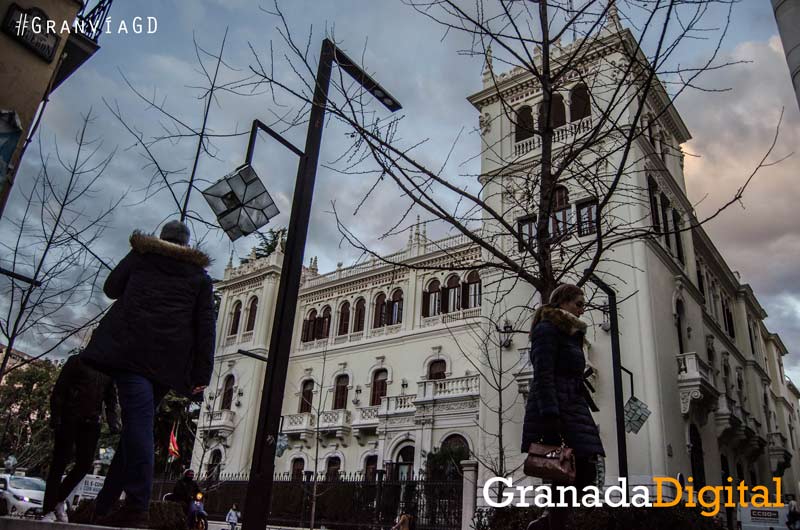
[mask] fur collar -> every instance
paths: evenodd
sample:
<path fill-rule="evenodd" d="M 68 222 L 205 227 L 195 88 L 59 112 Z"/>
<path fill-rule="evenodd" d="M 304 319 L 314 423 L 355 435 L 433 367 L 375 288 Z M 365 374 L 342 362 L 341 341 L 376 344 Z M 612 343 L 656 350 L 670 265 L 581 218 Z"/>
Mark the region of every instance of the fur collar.
<path fill-rule="evenodd" d="M 535 312 L 533 320 L 533 326 L 537 325 L 540 321 L 545 320 L 551 322 L 563 332 L 569 335 L 574 335 L 578 333 L 584 334 L 587 328 L 587 324 L 572 314 L 562 309 L 548 306 L 542 306 Z"/>
<path fill-rule="evenodd" d="M 130 238 L 130 243 L 133 250 L 141 254 L 158 254 L 205 268 L 209 266 L 211 262 L 210 257 L 199 249 L 187 246 L 184 246 L 162 240 L 154 235 L 149 235 L 137 230 L 133 232 Z"/>

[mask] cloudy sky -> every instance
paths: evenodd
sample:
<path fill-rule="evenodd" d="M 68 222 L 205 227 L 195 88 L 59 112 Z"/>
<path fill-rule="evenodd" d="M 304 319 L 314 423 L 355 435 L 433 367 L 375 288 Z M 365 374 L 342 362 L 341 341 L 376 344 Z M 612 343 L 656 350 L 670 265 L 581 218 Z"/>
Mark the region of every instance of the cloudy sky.
<path fill-rule="evenodd" d="M 122 77 L 187 123 L 199 129 L 203 103 L 198 97 L 203 80 L 192 39 L 207 50 L 217 51 L 227 28 L 224 80 L 246 77 L 255 60 L 252 49 L 267 63 L 273 41 L 276 78 L 295 79 L 283 56 L 286 48 L 276 30 L 279 21 L 267 12 L 273 5 L 255 0 L 144 0 L 115 3 L 110 14 L 112 28 L 137 16 L 158 18 L 156 34 L 104 34 L 100 51 L 53 95 L 40 130 L 44 150 L 50 153 L 57 138 L 61 150 L 67 149 L 82 118 L 90 109 L 95 117 L 90 133 L 103 141 L 102 153 L 118 150 L 103 182 L 105 201 L 128 190 L 125 206 L 117 210 L 98 252 L 114 262 L 126 253 L 128 235 L 134 228 L 153 231 L 176 210 L 166 192 L 140 202 L 152 172 L 131 138 L 107 110 L 103 100 L 122 109 L 128 123 L 149 138 L 161 135 L 170 122 L 137 98 Z M 294 36 L 304 45 L 311 31 L 312 63 L 325 32 L 333 34 L 343 49 L 359 60 L 403 105 L 405 136 L 428 140 L 422 152 L 423 160 L 439 167 L 458 138 L 448 169 L 453 175 L 478 173 L 477 113 L 464 98 L 480 89 L 481 61 L 457 53 L 465 44 L 461 36 L 449 34 L 401 2 L 292 0 L 281 5 Z M 689 195 L 701 216 L 731 196 L 769 145 L 782 108 L 784 113 L 776 154 L 788 154 L 800 145 L 800 117 L 769 2 L 744 2 L 737 5 L 722 55 L 741 64 L 705 76 L 702 86 L 729 91 L 686 91 L 676 103 L 694 138 L 683 148 L 695 156 L 687 157 L 686 176 Z M 759 173 L 743 201 L 706 226 L 726 260 L 753 288 L 769 315 L 768 327 L 781 335 L 791 352 L 800 344 L 800 237 L 796 227 L 800 190 L 795 181 L 800 163 L 795 157 Z M 341 242 L 330 212 L 332 200 L 353 230 L 380 249 L 393 249 L 401 240 L 375 241 L 397 216 L 385 214 L 396 204 L 395 189 L 378 184 L 375 201 L 353 217 L 355 203 L 374 182 L 370 177 L 345 176 L 324 168 L 348 145 L 345 131 L 334 124 L 326 128 L 306 257 L 318 256 L 322 272 L 357 259 L 359 253 Z M 211 110 L 210 128 L 219 135 L 248 131 L 253 118 L 269 121 L 294 103 L 257 89 L 251 97 L 221 95 Z M 259 139 L 254 164 L 283 212 L 272 224 L 281 227 L 287 222 L 296 164 L 293 156 L 263 136 Z M 215 180 L 243 162 L 247 135 L 215 139 L 215 158 L 202 158 L 197 174 L 209 181 Z M 245 256 L 254 242 L 252 237 L 232 244 L 220 233 L 209 233 L 203 243 L 216 260 L 211 274 L 219 278 L 231 252 L 236 258 Z M 191 139 L 177 144 L 161 143 L 155 149 L 160 162 L 175 170 L 189 166 L 195 145 Z M 19 207 L 19 192 L 35 172 L 39 159 L 38 146 L 32 144 L 17 178 L 20 184 L 7 211 L 11 216 Z M 708 52 L 709 43 L 698 42 L 681 51 L 680 61 L 690 65 Z M 201 197 L 191 199 L 195 210 L 210 219 L 212 215 Z M 796 380 L 800 380 L 800 363 L 791 356 L 786 361 Z M 287 137 L 302 147 L 302 131 L 288 131 Z"/>

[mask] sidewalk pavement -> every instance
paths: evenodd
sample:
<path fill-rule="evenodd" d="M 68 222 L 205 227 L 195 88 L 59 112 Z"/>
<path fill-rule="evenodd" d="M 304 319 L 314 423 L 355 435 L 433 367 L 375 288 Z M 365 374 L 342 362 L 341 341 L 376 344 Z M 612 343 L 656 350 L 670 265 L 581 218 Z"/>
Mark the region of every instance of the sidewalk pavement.
<path fill-rule="evenodd" d="M 124 529 L 90 525 L 81 525 L 69 523 L 51 522 L 46 522 L 28 518 L 23 518 L 7 516 L 0 516 L 0 530 L 77 530 L 81 529 L 94 530 L 126 530 Z M 230 524 L 220 521 L 209 521 L 209 530 L 230 530 Z M 269 526 L 264 530 L 298 530 L 294 528 Z M 241 524 L 237 526 L 237 530 L 241 530 Z"/>

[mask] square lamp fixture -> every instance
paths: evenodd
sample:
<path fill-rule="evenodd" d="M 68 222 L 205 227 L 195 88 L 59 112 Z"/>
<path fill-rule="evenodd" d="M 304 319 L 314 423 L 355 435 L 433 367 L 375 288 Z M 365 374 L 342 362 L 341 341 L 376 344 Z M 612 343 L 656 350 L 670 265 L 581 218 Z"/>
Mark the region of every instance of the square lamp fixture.
<path fill-rule="evenodd" d="M 270 219 L 278 215 L 279 211 L 273 200 L 251 165 L 245 164 L 224 177 L 207 189 L 201 192 L 214 212 L 221 227 L 233 241 L 243 236 L 249 235 L 268 223 Z"/>

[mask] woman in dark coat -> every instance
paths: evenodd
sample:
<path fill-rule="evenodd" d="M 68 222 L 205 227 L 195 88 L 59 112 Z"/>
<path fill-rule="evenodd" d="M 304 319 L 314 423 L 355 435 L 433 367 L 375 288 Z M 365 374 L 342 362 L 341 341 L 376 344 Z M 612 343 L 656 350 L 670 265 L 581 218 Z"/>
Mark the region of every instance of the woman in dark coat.
<path fill-rule="evenodd" d="M 131 250 L 109 275 L 103 289 L 109 298 L 116 300 L 102 320 L 81 356 L 83 360 L 112 377 L 117 386 L 122 415 L 122 436 L 103 486 L 96 499 L 95 522 L 102 525 L 132 528 L 147 528 L 149 503 L 152 487 L 154 459 L 153 425 L 155 409 L 169 389 L 185 396 L 200 396 L 212 377 L 215 320 L 211 280 L 205 270 L 211 261 L 206 254 L 188 245 L 190 236 L 188 227 L 179 221 L 165 223 L 159 237 L 134 232 L 130 239 Z M 123 490 L 126 494 L 125 503 L 119 511 L 110 512 Z"/>
<path fill-rule="evenodd" d="M 563 442 L 574 450 L 576 458 L 576 480 L 575 485 L 578 490 L 594 483 L 596 478 L 596 463 L 598 455 L 605 455 L 597 427 L 591 415 L 584 379 L 586 364 L 583 347 L 586 325 L 580 318 L 585 308 L 585 298 L 579 287 L 569 284 L 561 284 L 551 293 L 550 302 L 537 310 L 532 323 L 530 357 L 533 369 L 533 378 L 527 402 L 523 430 L 522 451 L 526 453 L 531 442 L 558 445 Z M 529 530 L 563 529 L 567 513 L 564 508 L 552 510 L 529 525 Z"/>

